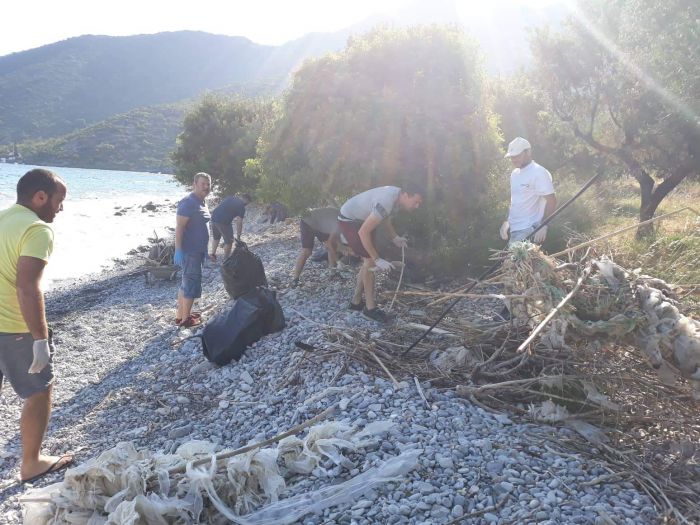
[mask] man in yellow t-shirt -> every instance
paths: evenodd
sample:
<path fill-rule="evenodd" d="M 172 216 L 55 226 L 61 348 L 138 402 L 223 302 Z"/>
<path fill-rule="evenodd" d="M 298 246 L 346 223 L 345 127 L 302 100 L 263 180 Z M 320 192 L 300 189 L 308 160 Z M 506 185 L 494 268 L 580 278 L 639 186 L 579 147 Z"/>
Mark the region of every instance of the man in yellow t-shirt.
<path fill-rule="evenodd" d="M 44 298 L 40 288 L 40 279 L 53 249 L 53 232 L 49 225 L 62 209 L 67 190 L 64 182 L 48 169 L 32 169 L 19 179 L 17 186 L 17 203 L 7 209 L 0 211 L 0 388 L 4 377 L 8 379 L 18 396 L 25 401 L 20 421 L 22 448 L 20 478 L 23 483 L 33 481 L 46 474 L 62 469 L 73 462 L 73 455 L 49 456 L 41 454 L 41 447 L 50 416 L 53 375 L 52 361 L 53 347 L 45 316 Z"/>

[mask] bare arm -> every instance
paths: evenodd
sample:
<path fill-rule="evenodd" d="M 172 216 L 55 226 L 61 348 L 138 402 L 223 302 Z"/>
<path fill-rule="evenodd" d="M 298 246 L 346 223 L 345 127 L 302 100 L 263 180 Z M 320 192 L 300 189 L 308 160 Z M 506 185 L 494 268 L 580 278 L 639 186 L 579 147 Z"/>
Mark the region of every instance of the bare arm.
<path fill-rule="evenodd" d="M 236 229 L 237 233 L 236 235 L 239 240 L 240 240 L 242 232 L 243 226 L 243 218 L 241 217 L 236 217 L 235 216 L 234 221 L 236 224 Z"/>
<path fill-rule="evenodd" d="M 375 260 L 380 257 L 373 243 L 372 237 L 372 233 L 379 225 L 383 220 L 375 214 L 371 214 L 363 223 L 358 232 L 361 241 L 363 246 L 372 259 Z"/>
<path fill-rule="evenodd" d="M 545 210 L 544 211 L 543 220 L 548 218 L 556 209 L 557 203 L 556 195 L 554 194 L 544 195 L 546 202 Z"/>
<path fill-rule="evenodd" d="M 399 235 L 396 232 L 392 222 L 391 217 L 390 216 L 387 220 L 387 228 L 390 235 L 390 238 L 393 239 Z"/>
<path fill-rule="evenodd" d="M 176 249 L 182 249 L 182 241 L 184 234 L 185 228 L 190 218 L 186 216 L 178 215 L 176 217 L 175 246 Z"/>
<path fill-rule="evenodd" d="M 18 260 L 16 281 L 17 295 L 21 313 L 27 325 L 32 336 L 35 340 L 48 339 L 48 328 L 45 316 L 44 296 L 40 288 L 40 281 L 46 264 L 45 260 L 27 256 L 20 256 Z"/>

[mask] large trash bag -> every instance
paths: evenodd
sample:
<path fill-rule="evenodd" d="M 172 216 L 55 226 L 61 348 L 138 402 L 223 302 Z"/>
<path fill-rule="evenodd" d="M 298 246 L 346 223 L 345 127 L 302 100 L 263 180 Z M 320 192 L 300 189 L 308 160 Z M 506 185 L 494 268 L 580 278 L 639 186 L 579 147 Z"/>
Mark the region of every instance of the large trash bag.
<path fill-rule="evenodd" d="M 283 311 L 276 297 L 276 293 L 266 288 L 258 287 L 238 298 L 230 310 L 217 316 L 206 324 L 203 331 L 202 339 L 203 353 L 208 360 L 222 366 L 233 360 L 239 360 L 247 347 L 269 333 L 281 331 L 286 325 Z"/>
<path fill-rule="evenodd" d="M 263 264 L 260 258 L 249 250 L 246 244 L 242 241 L 236 239 L 236 245 L 232 253 L 223 263 L 221 267 L 221 273 L 225 288 L 227 292 L 232 298 L 236 299 L 258 286 L 267 286 L 267 281 Z"/>

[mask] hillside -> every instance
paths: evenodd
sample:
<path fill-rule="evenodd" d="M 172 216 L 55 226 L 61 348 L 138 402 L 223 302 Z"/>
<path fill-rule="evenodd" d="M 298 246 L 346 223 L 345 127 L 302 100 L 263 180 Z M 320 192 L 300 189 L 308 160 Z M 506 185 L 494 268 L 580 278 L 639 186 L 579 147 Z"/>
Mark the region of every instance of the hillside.
<path fill-rule="evenodd" d="M 196 96 L 205 90 L 258 81 L 264 76 L 276 79 L 286 77 L 299 58 L 293 53 L 267 64 L 267 60 L 274 51 L 274 47 L 257 45 L 245 38 L 184 31 L 180 32 L 123 37 L 83 36 L 0 58 L 0 143 L 55 137 L 140 107 L 176 102 Z"/>
<path fill-rule="evenodd" d="M 182 123 L 188 104 L 183 103 L 174 105 L 154 106 L 133 110 L 79 130 L 54 139 L 22 143 L 19 147 L 25 162 L 31 164 L 121 170 L 167 172 L 172 169 L 169 157 L 182 126 Z"/>

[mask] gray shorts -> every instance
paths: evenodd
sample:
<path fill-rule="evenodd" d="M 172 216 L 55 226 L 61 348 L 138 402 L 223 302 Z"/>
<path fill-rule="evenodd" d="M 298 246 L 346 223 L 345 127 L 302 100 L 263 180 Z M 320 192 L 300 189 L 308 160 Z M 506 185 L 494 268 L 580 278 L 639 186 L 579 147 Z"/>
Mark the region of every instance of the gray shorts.
<path fill-rule="evenodd" d="M 212 222 L 211 224 L 212 236 L 215 244 L 217 247 L 219 242 L 223 237 L 224 245 L 231 245 L 233 242 L 234 233 L 233 232 L 233 228 L 231 223 L 225 224 L 216 223 Z"/>
<path fill-rule="evenodd" d="M 33 361 L 33 337 L 28 333 L 12 334 L 0 333 L 0 388 L 2 385 L 3 377 L 7 378 L 18 396 L 22 399 L 26 399 L 35 394 L 45 391 L 52 383 L 54 379 L 53 370 L 53 363 L 54 347 L 51 335 L 49 335 L 50 357 L 49 363 L 41 372 L 34 374 L 27 373 Z"/>

